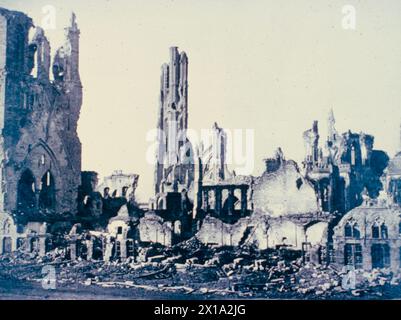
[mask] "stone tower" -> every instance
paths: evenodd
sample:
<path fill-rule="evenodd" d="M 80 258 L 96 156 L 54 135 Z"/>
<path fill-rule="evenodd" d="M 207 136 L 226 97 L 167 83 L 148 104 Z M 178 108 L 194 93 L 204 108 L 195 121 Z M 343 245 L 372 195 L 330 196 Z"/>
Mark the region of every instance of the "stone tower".
<path fill-rule="evenodd" d="M 1 163 L 0 214 L 11 216 L 15 223 L 23 225 L 29 222 L 51 222 L 75 214 L 77 209 L 77 195 L 81 172 L 81 144 L 77 134 L 77 127 L 82 101 L 82 87 L 79 74 L 79 31 L 74 13 L 72 16 L 70 26 L 66 28 L 66 44 L 56 52 L 52 66 L 53 80 L 50 76 L 51 57 L 50 52 L 50 45 L 42 29 L 37 28 L 33 40 L 29 42 L 28 34 L 33 25 L 32 20 L 24 14 L 0 8 L 0 159 Z"/>
<path fill-rule="evenodd" d="M 192 147 L 187 137 L 188 119 L 188 59 L 185 52 L 179 52 L 177 47 L 170 47 L 170 62 L 162 65 L 161 83 L 159 107 L 157 129 L 158 127 L 158 140 L 157 161 L 155 171 L 155 192 L 156 196 L 161 193 L 174 192 L 179 192 L 190 189 L 193 181 L 194 169 Z"/>

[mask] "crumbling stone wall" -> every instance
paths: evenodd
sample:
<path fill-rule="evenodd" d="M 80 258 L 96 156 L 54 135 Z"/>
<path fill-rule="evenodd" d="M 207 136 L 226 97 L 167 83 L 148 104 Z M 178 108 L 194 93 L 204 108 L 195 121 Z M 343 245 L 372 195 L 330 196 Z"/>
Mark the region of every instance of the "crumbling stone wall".
<path fill-rule="evenodd" d="M 196 236 L 202 243 L 223 246 L 235 246 L 252 245 L 261 250 L 283 246 L 296 250 L 301 250 L 303 243 L 309 242 L 311 246 L 326 246 L 327 240 L 327 232 L 328 222 L 315 220 L 312 217 L 308 220 L 298 221 L 284 217 L 278 218 L 272 218 L 262 214 L 256 213 L 252 216 L 240 219 L 237 223 L 233 224 L 225 223 L 216 218 L 208 216 L 204 219 L 201 227 Z"/>
<path fill-rule="evenodd" d="M 364 133 L 353 133 L 349 131 L 339 135 L 335 128 L 335 121 L 333 112 L 331 111 L 328 118 L 328 138 L 320 148 L 319 143 L 319 137 L 318 122 L 314 121 L 312 128 L 304 132 L 303 136 L 306 148 L 306 155 L 303 163 L 306 177 L 312 182 L 318 196 L 320 210 L 328 212 L 336 212 L 345 213 L 358 206 L 362 203 L 362 194 L 365 188 L 372 198 L 376 198 L 383 187 L 380 178 L 388 163 L 389 158 L 385 152 L 373 149 L 374 141 L 374 137 Z"/>
<path fill-rule="evenodd" d="M 140 219 L 140 223 L 138 227 L 140 241 L 145 242 L 159 243 L 166 246 L 171 246 L 172 244 L 173 233 L 174 231 L 172 222 L 166 222 L 158 215 L 152 212 L 147 212 L 144 217 Z"/>
<path fill-rule="evenodd" d="M 58 50 L 53 62 L 53 81 L 50 80 L 50 47 L 42 29 L 36 27 L 36 33 L 32 41 L 28 41 L 28 34 L 33 25 L 31 19 L 22 13 L 0 9 L 0 126 L 2 131 L 1 138 L 0 158 L 2 162 L 0 199 L 1 211 L 12 213 L 20 223 L 26 223 L 31 220 L 45 221 L 49 216 L 63 218 L 66 213 L 75 214 L 77 210 L 77 195 L 81 171 L 81 145 L 77 133 L 77 127 L 82 101 L 82 86 L 80 81 L 78 68 L 79 54 L 79 30 L 73 15 L 70 26 L 66 30 L 66 45 Z M 35 66 L 38 73 L 31 74 Z"/>
<path fill-rule="evenodd" d="M 46 251 L 50 249 L 50 235 L 48 232 L 48 227 L 47 223 L 33 222 L 28 222 L 26 226 L 20 227 L 15 223 L 13 217 L 8 214 L 2 214 L 0 217 L 0 254 L 10 253 L 18 249 L 24 250 L 26 252 L 32 252 L 36 253 L 40 256 L 45 256 Z"/>
<path fill-rule="evenodd" d="M 311 184 L 301 175 L 295 162 L 291 161 L 283 161 L 279 168 L 273 172 L 266 171 L 255 183 L 253 187 L 253 202 L 255 211 L 264 213 L 272 217 L 278 217 L 283 215 L 313 213 L 319 211 L 315 192 Z"/>

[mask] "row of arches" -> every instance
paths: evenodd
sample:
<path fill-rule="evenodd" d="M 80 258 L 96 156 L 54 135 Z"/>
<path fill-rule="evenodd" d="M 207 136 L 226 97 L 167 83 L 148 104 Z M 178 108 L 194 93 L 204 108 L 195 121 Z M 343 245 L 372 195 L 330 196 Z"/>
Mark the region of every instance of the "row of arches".
<path fill-rule="evenodd" d="M 376 220 L 371 227 L 371 237 L 374 239 L 388 239 L 388 228 L 384 222 L 380 224 Z M 344 235 L 347 239 L 348 238 L 360 239 L 361 235 L 360 229 L 357 223 L 355 223 L 347 222 L 344 227 Z M 400 231 L 401 229 L 401 223 L 400 225 Z"/>
<path fill-rule="evenodd" d="M 25 251 L 31 253 L 38 253 L 41 251 L 41 247 L 40 238 L 37 236 L 30 237 L 24 238 L 26 237 L 21 237 L 14 239 L 9 235 L 5 235 L 0 242 L 1 248 L 1 253 L 6 254 L 12 253 L 15 249 L 19 249 L 24 248 Z M 46 238 L 44 242 L 44 247 L 42 251 L 45 252 L 49 251 L 54 247 L 50 238 Z M 13 242 L 16 241 L 14 248 Z"/>
<path fill-rule="evenodd" d="M 80 258 L 86 260 L 110 260 L 114 261 L 119 260 L 123 260 L 130 257 L 136 257 L 137 253 L 135 243 L 133 239 L 126 239 L 120 240 L 114 239 L 111 243 L 111 249 L 109 252 L 106 247 L 109 244 L 103 239 L 98 238 L 94 238 L 88 241 L 78 240 L 72 244 L 76 249 L 76 253 L 75 257 L 70 257 L 73 259 Z"/>
<path fill-rule="evenodd" d="M 17 211 L 19 212 L 28 213 L 38 209 L 41 210 L 54 210 L 56 203 L 56 194 L 55 181 L 53 176 L 51 172 L 47 171 L 42 177 L 40 181 L 40 186 L 38 189 L 35 182 L 36 180 L 31 170 L 27 169 L 22 174 L 20 179 L 18 183 L 17 192 Z"/>

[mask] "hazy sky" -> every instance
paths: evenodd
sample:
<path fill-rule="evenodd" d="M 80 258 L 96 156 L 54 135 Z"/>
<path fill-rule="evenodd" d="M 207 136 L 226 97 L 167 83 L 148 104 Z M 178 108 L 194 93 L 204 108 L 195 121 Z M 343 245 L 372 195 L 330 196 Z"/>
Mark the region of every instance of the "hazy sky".
<path fill-rule="evenodd" d="M 385 150 L 392 156 L 400 148 L 401 96 L 401 1 L 335 1 L 331 0 L 265 1 L 228 0 L 222 1 L 108 0 L 0 0 L 0 6 L 27 12 L 39 26 L 43 18 L 42 7 L 52 4 L 56 9 L 56 30 L 46 30 L 53 52 L 63 41 L 63 28 L 67 25 L 71 11 L 76 13 L 81 33 L 81 76 L 84 88 L 84 99 L 79 127 L 79 133 L 83 146 L 83 169 L 97 171 L 103 176 L 117 169 L 140 174 L 139 196 L 143 201 L 152 195 L 153 166 L 147 163 L 145 155 L 150 143 L 146 141 L 146 133 L 156 126 L 161 64 L 169 60 L 169 46 L 177 46 L 188 53 L 189 60 L 189 126 L 197 130 L 211 127 L 214 121 L 228 129 L 255 129 L 255 174 L 260 174 L 263 168 L 262 159 L 271 155 L 278 146 L 282 147 L 286 157 L 301 161 L 304 155 L 303 132 L 311 126 L 313 120 L 320 120 L 323 133 L 329 108 L 334 108 L 338 130 L 342 132 L 349 128 L 356 132 L 363 131 L 374 135 L 376 148 Z M 345 30 L 342 26 L 342 7 L 349 4 L 356 8 L 356 30 Z"/>

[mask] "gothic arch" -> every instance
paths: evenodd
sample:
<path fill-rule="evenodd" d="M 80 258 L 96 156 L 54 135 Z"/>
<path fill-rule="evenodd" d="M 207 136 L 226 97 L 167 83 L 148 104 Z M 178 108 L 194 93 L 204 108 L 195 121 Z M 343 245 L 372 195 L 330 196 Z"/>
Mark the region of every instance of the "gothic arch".
<path fill-rule="evenodd" d="M 35 193 L 36 189 L 35 177 L 30 169 L 25 169 L 22 173 L 18 181 L 17 192 L 17 211 L 20 212 L 28 213 L 36 209 L 36 197 Z"/>
<path fill-rule="evenodd" d="M 55 180 L 55 189 L 60 190 L 62 186 L 60 184 L 60 179 L 56 178 L 60 176 L 60 171 L 57 159 L 54 153 L 45 141 L 39 138 L 39 142 L 34 145 L 30 150 L 23 162 L 23 168 L 30 168 L 36 178 L 36 183 L 39 187 L 42 178 L 49 170 Z"/>

